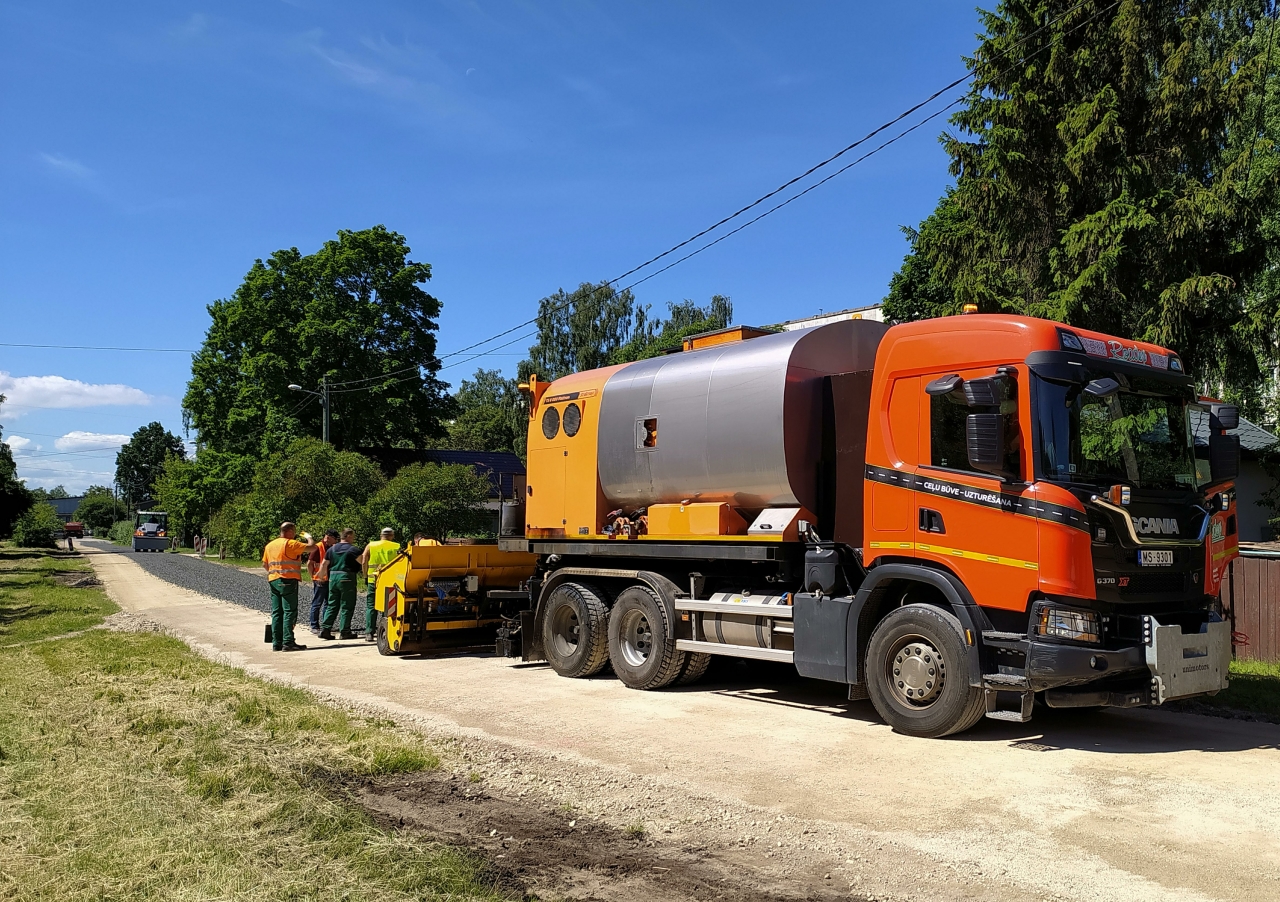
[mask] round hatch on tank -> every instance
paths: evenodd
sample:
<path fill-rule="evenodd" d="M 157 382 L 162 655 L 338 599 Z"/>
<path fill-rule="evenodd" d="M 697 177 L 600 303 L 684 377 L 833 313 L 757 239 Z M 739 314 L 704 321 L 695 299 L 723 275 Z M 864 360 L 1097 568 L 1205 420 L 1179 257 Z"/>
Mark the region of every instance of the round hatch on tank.
<path fill-rule="evenodd" d="M 581 410 L 577 404 L 571 402 L 565 408 L 562 419 L 564 432 L 569 437 L 575 436 L 579 431 L 581 424 Z"/>
<path fill-rule="evenodd" d="M 542 431 L 546 439 L 550 440 L 555 438 L 559 431 L 560 425 L 560 415 L 557 408 L 549 406 L 545 411 L 542 418 Z"/>

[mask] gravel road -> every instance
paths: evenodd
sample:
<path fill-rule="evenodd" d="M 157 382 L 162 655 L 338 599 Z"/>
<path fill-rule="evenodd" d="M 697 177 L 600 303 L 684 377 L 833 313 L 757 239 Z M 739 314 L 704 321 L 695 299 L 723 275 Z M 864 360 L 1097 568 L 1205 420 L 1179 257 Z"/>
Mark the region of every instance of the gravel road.
<path fill-rule="evenodd" d="M 270 614 L 270 596 L 264 575 L 248 572 L 237 567 L 216 563 L 185 554 L 159 553 L 139 553 L 104 541 L 82 540 L 83 544 L 97 551 L 125 556 L 150 574 L 173 585 L 210 597 Z M 311 585 L 304 582 L 299 590 L 299 630 L 305 631 L 311 603 Z M 364 600 L 362 595 L 358 598 L 352 629 L 361 631 L 364 626 Z"/>
<path fill-rule="evenodd" d="M 1046 711 L 1026 725 L 985 721 L 959 738 L 923 741 L 893 734 L 865 702 L 847 702 L 827 684 L 728 668 L 696 686 L 659 692 L 633 692 L 611 677 L 565 680 L 546 667 L 475 654 L 387 658 L 364 642 L 331 642 L 296 655 L 273 654 L 262 642 L 261 614 L 174 586 L 141 569 L 146 555 L 102 554 L 86 543 L 87 556 L 113 599 L 127 611 L 160 624 L 200 653 L 258 676 L 306 688 L 320 698 L 421 730 L 440 748 L 447 774 L 421 782 L 398 778 L 352 789 L 384 823 L 415 826 L 527 875 L 529 889 L 542 897 L 635 900 L 737 899 L 986 900 L 993 902 L 1183 902 L 1280 900 L 1280 726 L 1158 710 Z M 582 846 L 576 865 L 565 851 Z"/>

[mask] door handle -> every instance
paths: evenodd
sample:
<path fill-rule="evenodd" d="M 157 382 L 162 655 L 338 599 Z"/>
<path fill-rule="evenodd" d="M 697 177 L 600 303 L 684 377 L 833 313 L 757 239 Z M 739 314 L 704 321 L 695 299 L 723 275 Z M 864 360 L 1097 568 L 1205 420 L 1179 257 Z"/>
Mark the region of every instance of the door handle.
<path fill-rule="evenodd" d="M 928 532 L 941 534 L 945 534 L 946 530 L 942 516 L 939 511 L 923 508 L 918 509 L 919 519 L 919 530 L 923 532 Z"/>

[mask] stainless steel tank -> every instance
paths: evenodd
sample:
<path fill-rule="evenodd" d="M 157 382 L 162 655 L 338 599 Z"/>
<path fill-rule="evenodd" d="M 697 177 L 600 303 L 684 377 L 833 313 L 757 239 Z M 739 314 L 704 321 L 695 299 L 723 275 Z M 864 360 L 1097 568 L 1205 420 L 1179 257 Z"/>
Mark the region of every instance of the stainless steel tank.
<path fill-rule="evenodd" d="M 601 489 L 610 503 L 623 508 L 684 501 L 725 502 L 744 509 L 799 505 L 817 512 L 817 472 L 822 440 L 822 384 L 824 376 L 872 369 L 877 346 L 888 326 L 873 321 L 847 320 L 803 330 L 792 331 L 637 362 L 612 375 L 601 391 L 598 464 Z"/>

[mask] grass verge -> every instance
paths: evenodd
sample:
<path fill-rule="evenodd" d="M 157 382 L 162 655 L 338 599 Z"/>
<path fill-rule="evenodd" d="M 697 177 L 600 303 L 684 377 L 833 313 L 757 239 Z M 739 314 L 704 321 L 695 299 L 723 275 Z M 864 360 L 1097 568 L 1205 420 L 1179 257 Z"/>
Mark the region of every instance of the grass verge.
<path fill-rule="evenodd" d="M 76 631 L 96 624 L 117 609 L 100 590 L 73 588 L 66 584 L 80 580 L 80 574 L 91 577 L 91 568 L 78 555 L 46 549 L 27 549 L 4 544 L 0 546 L 0 646 L 32 641 Z"/>
<path fill-rule="evenodd" d="M 481 875 L 481 862 L 464 853 L 381 828 L 361 809 L 328 790 L 353 776 L 423 771 L 438 766 L 438 757 L 417 737 L 381 722 L 364 722 L 319 703 L 302 691 L 265 684 L 236 670 L 200 659 L 177 640 L 155 635 L 94 631 L 76 637 L 0 649 L 0 873 L 0 898 L 17 902 L 103 898 L 280 900 L 494 899 L 498 897 Z M 40 585 L 5 589 L 21 605 Z M 96 587 L 68 590 L 101 597 Z"/>
<path fill-rule="evenodd" d="M 1212 697 L 1205 696 L 1192 700 L 1196 706 L 1207 709 L 1204 713 L 1250 714 L 1280 723 L 1280 663 L 1269 663 L 1251 660 L 1233 660 L 1231 664 L 1229 688 Z"/>

